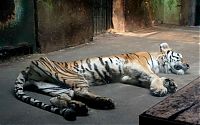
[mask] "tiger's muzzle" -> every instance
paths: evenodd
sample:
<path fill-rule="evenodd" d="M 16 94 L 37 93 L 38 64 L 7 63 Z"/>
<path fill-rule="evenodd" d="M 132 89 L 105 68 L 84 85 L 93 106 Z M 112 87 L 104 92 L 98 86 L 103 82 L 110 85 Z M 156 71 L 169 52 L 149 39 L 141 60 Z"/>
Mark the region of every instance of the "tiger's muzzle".
<path fill-rule="evenodd" d="M 178 64 L 174 65 L 174 69 L 177 70 L 181 70 L 181 69 L 185 71 L 186 71 L 190 68 L 189 64 L 185 63 L 183 64 Z"/>

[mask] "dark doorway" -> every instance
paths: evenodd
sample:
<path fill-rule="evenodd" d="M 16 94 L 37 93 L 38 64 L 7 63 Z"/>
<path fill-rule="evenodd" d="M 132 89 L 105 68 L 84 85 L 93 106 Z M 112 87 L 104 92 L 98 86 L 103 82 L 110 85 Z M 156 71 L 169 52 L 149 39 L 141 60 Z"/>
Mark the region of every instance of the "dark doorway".
<path fill-rule="evenodd" d="M 94 29 L 94 33 L 95 35 L 101 33 L 102 33 L 111 28 L 112 26 L 112 6 L 113 0 L 93 0 L 93 17 Z"/>
<path fill-rule="evenodd" d="M 13 18 L 15 13 L 14 12 L 15 7 L 14 2 L 14 0 L 1 0 L 0 3 L 0 23 L 5 23 L 11 19 Z"/>
<path fill-rule="evenodd" d="M 196 12 L 195 17 L 195 26 L 200 25 L 200 0 L 196 0 L 196 9 L 195 14 Z"/>

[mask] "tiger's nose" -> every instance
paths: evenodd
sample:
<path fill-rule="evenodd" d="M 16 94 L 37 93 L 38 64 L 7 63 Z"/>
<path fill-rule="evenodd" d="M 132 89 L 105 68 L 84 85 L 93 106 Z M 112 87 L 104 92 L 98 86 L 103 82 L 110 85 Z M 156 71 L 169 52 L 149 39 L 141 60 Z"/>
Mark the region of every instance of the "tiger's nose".
<path fill-rule="evenodd" d="M 184 63 L 185 67 L 187 67 L 188 70 L 190 68 L 189 64 L 186 63 L 185 65 Z"/>

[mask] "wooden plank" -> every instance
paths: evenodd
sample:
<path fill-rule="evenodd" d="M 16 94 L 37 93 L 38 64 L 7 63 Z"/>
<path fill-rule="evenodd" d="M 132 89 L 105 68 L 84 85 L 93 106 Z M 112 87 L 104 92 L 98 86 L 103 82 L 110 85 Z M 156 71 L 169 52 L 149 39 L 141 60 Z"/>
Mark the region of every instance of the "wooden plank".
<path fill-rule="evenodd" d="M 154 125 L 159 124 L 165 125 L 163 124 L 170 125 L 185 125 L 192 124 L 199 125 L 200 123 L 200 77 L 198 77 L 198 78 L 191 82 L 187 85 L 178 91 L 174 94 L 168 97 L 151 108 L 140 115 L 140 125 L 150 124 L 152 122 Z"/>

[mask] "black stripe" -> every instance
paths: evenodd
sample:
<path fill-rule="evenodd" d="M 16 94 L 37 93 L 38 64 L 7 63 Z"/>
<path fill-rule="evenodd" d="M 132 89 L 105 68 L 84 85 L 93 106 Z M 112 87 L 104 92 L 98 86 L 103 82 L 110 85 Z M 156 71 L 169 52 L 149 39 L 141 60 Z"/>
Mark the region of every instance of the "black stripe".
<path fill-rule="evenodd" d="M 82 60 L 80 60 L 81 64 L 81 68 L 84 74 L 85 70 L 82 64 L 83 63 Z"/>
<path fill-rule="evenodd" d="M 46 105 L 44 106 L 45 110 L 50 111 L 51 111 L 51 106 L 50 105 Z"/>
<path fill-rule="evenodd" d="M 60 81 L 58 75 L 58 73 L 55 73 L 55 75 L 56 79 Z"/>
<path fill-rule="evenodd" d="M 83 66 L 81 64 L 81 67 L 84 74 L 85 72 L 85 70 Z"/>
<path fill-rule="evenodd" d="M 174 51 L 171 51 L 170 60 L 170 62 L 172 62 L 173 52 Z"/>
<path fill-rule="evenodd" d="M 87 57 L 86 62 L 90 70 L 92 70 L 91 63 L 89 57 L 88 59 Z"/>
<path fill-rule="evenodd" d="M 136 56 L 137 56 L 138 59 L 139 57 L 139 55 L 138 55 L 134 53 L 132 53 Z"/>
<path fill-rule="evenodd" d="M 16 84 L 20 84 L 20 85 L 25 83 L 21 82 L 18 81 L 18 80 L 14 83 Z"/>
<path fill-rule="evenodd" d="M 21 78 L 18 79 L 21 80 L 23 82 L 25 82 L 25 79 Z"/>
<path fill-rule="evenodd" d="M 95 73 L 94 72 L 90 72 L 92 76 L 93 80 L 96 80 Z"/>
<path fill-rule="evenodd" d="M 53 111 L 57 114 L 60 114 L 60 109 L 59 108 L 55 108 L 55 111 Z"/>
<path fill-rule="evenodd" d="M 21 73 L 23 76 L 25 80 L 26 82 L 28 78 L 28 74 L 24 71 L 21 72 Z"/>
<path fill-rule="evenodd" d="M 129 54 L 126 54 L 127 57 L 130 58 Z"/>
<path fill-rule="evenodd" d="M 78 67 L 74 67 L 74 68 L 77 72 L 81 70 L 78 69 Z"/>
<path fill-rule="evenodd" d="M 23 88 L 19 87 L 15 87 L 16 91 L 23 90 Z"/>
<path fill-rule="evenodd" d="M 178 59 L 177 55 L 175 53 L 174 55 L 175 51 L 174 53 L 172 50 L 173 54 L 172 56 L 177 59 Z"/>
<path fill-rule="evenodd" d="M 28 97 L 23 100 L 27 103 L 30 103 L 31 97 Z"/>
<path fill-rule="evenodd" d="M 117 58 L 119 61 L 119 57 L 117 56 L 114 57 Z"/>
<path fill-rule="evenodd" d="M 104 77 L 99 71 L 96 64 L 94 64 L 94 69 L 101 78 L 103 81 L 104 79 Z"/>
<path fill-rule="evenodd" d="M 148 64 L 149 66 L 150 64 L 145 56 L 143 56 Z M 152 66 L 153 66 L 153 62 L 151 61 L 152 62 Z"/>
<path fill-rule="evenodd" d="M 118 66 L 120 74 L 121 76 L 122 74 L 122 69 L 121 65 Z"/>
<path fill-rule="evenodd" d="M 39 90 L 43 90 L 50 89 L 55 89 L 53 90 L 57 89 L 55 90 L 62 89 L 59 85 L 58 87 L 51 87 L 43 88 L 39 88 Z"/>
<path fill-rule="evenodd" d="M 52 65 L 47 62 L 41 60 L 41 62 L 40 63 L 44 65 L 51 71 L 53 71 L 50 69 L 54 67 L 50 66 Z M 47 63 L 47 64 L 46 65 L 46 63 Z M 38 66 L 39 68 L 39 65 Z"/>
<path fill-rule="evenodd" d="M 63 83 L 65 83 L 66 85 L 68 84 L 64 81 L 67 79 L 63 79 Z"/>
<path fill-rule="evenodd" d="M 109 59 L 112 64 L 113 62 L 111 58 L 110 57 Z"/>
<path fill-rule="evenodd" d="M 37 64 L 33 63 L 37 68 L 44 72 L 42 68 L 38 66 L 38 61 Z M 36 73 L 39 77 L 43 77 L 42 76 L 37 70 L 36 72 L 33 68 L 31 69 L 35 71 L 34 73 Z M 50 71 L 51 71 L 51 70 L 50 69 Z"/>
<path fill-rule="evenodd" d="M 49 72 L 50 74 L 50 75 L 46 73 L 48 72 L 44 71 L 41 67 L 37 67 L 46 75 L 49 76 L 52 80 L 58 82 L 56 83 L 61 83 L 62 86 L 62 81 L 60 81 L 60 80 L 53 77 L 52 78 L 53 74 Z M 36 70 L 35 73 L 38 73 Z M 55 75 L 54 74 L 54 76 L 55 76 Z"/>
<path fill-rule="evenodd" d="M 86 72 L 87 70 L 92 76 L 93 80 L 97 80 L 96 79 L 94 72 L 89 70 L 89 69 L 86 68 Z"/>
<path fill-rule="evenodd" d="M 152 67 L 154 67 L 154 65 L 153 65 L 153 59 L 152 59 L 152 56 L 150 55 L 150 53 L 147 52 L 150 57 L 152 63 Z M 146 59 L 147 61 L 148 62 L 148 60 Z M 148 63 L 150 65 L 150 64 Z M 146 57 L 145 57 L 146 58 Z"/>
<path fill-rule="evenodd" d="M 102 65 L 104 65 L 103 59 L 100 57 L 98 57 L 100 62 L 101 62 Z"/>
<path fill-rule="evenodd" d="M 17 95 L 21 100 L 24 95 L 25 97 L 25 93 L 22 94 L 16 93 L 16 97 Z"/>
<path fill-rule="evenodd" d="M 66 61 L 64 64 L 67 69 L 68 67 L 68 63 Z"/>
<path fill-rule="evenodd" d="M 172 51 L 168 50 L 167 53 L 167 54 Z"/>
<path fill-rule="evenodd" d="M 78 67 L 78 64 L 75 60 L 74 62 L 74 66 L 77 67 Z"/>
<path fill-rule="evenodd" d="M 107 61 L 105 61 L 106 65 L 105 66 L 106 71 L 109 73 L 111 73 L 110 66 L 109 66 Z"/>
<path fill-rule="evenodd" d="M 108 75 L 107 74 L 105 71 L 103 71 L 104 77 L 105 75 L 104 79 L 106 83 L 111 83 L 112 82 L 112 78 Z"/>

